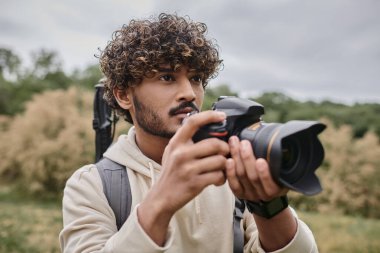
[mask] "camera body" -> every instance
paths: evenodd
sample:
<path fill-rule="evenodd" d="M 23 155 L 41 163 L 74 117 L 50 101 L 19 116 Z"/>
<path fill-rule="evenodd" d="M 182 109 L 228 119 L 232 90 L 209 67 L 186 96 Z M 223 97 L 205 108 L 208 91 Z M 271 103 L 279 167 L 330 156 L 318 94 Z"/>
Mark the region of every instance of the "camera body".
<path fill-rule="evenodd" d="M 251 143 L 255 157 L 266 159 L 269 165 L 272 177 L 279 184 L 306 195 L 313 195 L 321 192 L 322 188 L 320 183 L 314 171 L 320 166 L 324 158 L 324 150 L 322 145 L 317 136 L 320 133 L 327 127 L 323 124 L 315 121 L 299 121 L 295 120 L 284 123 L 264 123 L 261 118 L 264 113 L 264 107 L 260 104 L 250 100 L 234 97 L 221 97 L 213 105 L 212 109 L 225 112 L 227 117 L 224 122 L 205 125 L 198 130 L 193 137 L 193 141 L 197 142 L 207 138 L 218 138 L 227 142 L 231 135 L 237 135 L 241 140 L 247 140 Z"/>

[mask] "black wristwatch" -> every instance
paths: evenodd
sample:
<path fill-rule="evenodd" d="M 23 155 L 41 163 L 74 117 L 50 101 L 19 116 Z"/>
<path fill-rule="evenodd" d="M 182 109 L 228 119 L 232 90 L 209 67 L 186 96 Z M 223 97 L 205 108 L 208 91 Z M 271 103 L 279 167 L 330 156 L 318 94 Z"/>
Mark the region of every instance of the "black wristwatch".
<path fill-rule="evenodd" d="M 278 197 L 272 200 L 268 201 L 261 201 L 257 202 L 249 201 L 246 200 L 245 203 L 248 210 L 250 212 L 268 219 L 272 218 L 283 210 L 288 207 L 288 199 L 286 195 L 284 196 Z"/>

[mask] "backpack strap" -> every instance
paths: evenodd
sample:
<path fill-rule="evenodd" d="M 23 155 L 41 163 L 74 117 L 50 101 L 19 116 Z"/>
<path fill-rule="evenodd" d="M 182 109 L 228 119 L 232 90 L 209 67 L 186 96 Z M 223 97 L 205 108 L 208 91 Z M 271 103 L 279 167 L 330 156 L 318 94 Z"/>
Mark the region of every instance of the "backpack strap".
<path fill-rule="evenodd" d="M 235 198 L 235 203 L 234 216 L 233 225 L 234 239 L 233 252 L 236 253 L 242 253 L 244 248 L 244 239 L 243 232 L 240 225 L 243 217 L 243 213 L 245 208 L 245 202 L 237 198 Z"/>
<path fill-rule="evenodd" d="M 132 196 L 131 191 L 128 175 L 126 168 L 122 165 L 111 160 L 107 158 L 102 158 L 96 165 L 103 184 L 103 190 L 108 202 L 114 213 L 116 218 L 116 223 L 118 231 L 124 223 L 128 217 L 131 211 Z"/>

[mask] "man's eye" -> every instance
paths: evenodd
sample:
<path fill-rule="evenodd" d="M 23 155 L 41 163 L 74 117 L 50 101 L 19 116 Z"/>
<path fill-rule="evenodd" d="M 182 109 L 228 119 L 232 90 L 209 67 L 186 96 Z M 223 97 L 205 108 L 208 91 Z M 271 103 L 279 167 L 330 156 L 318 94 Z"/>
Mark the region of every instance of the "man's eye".
<path fill-rule="evenodd" d="M 202 77 L 200 76 L 193 76 L 192 79 L 194 82 L 202 83 Z"/>
<path fill-rule="evenodd" d="M 160 80 L 170 82 L 168 81 L 173 81 L 174 80 L 173 76 L 169 75 L 162 75 L 161 77 L 160 75 Z"/>

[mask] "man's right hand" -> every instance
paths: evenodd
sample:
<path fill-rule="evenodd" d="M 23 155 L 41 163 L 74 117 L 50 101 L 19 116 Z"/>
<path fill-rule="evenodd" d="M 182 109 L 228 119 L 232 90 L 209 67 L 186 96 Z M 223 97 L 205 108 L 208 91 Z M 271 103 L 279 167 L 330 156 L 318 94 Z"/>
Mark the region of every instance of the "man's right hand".
<path fill-rule="evenodd" d="M 186 119 L 184 123 L 178 130 L 166 147 L 162 159 L 162 171 L 159 179 L 139 206 L 138 211 L 139 222 L 149 236 L 159 245 L 163 245 L 165 241 L 169 222 L 174 213 L 195 197 L 206 187 L 213 184 L 218 186 L 224 184 L 226 180 L 225 171 L 226 157 L 229 152 L 229 145 L 225 142 L 215 138 L 205 139 L 197 143 L 193 143 L 192 138 L 195 133 L 200 127 L 210 123 L 220 122 L 225 120 L 225 114 L 221 112 L 211 111 L 206 111 L 193 115 Z"/>

